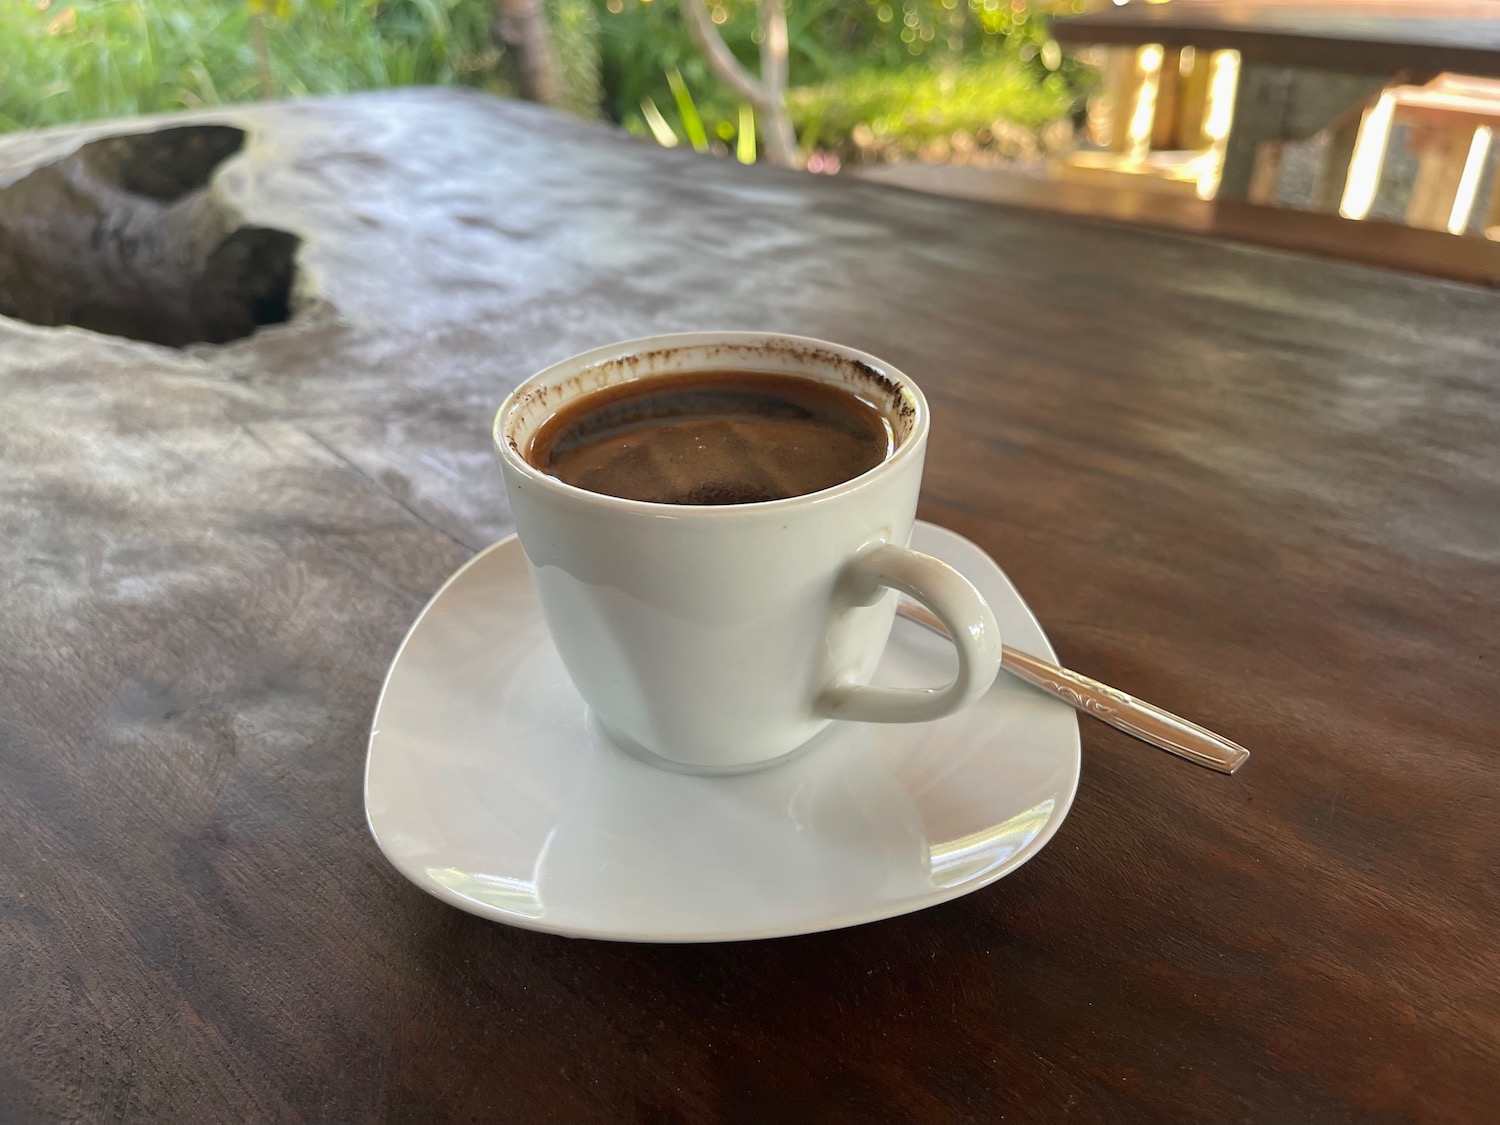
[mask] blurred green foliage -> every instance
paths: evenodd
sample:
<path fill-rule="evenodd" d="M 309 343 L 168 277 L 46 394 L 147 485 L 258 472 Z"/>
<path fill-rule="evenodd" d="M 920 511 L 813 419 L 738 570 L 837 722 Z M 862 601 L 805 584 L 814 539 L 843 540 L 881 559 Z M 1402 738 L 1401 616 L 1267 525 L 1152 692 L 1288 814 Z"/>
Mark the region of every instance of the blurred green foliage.
<path fill-rule="evenodd" d="M 30 128 L 81 120 L 243 101 L 412 84 L 461 84 L 507 93 L 506 68 L 490 37 L 491 0 L 0 0 L 0 129 Z M 905 136 L 912 144 L 956 130 L 975 130 L 1000 117 L 1033 129 L 1076 108 L 1088 78 L 1048 44 L 1046 12 L 1077 0 L 789 0 L 791 107 L 804 146 L 843 148 L 861 124 L 879 136 Z M 676 0 L 546 0 L 570 108 L 586 116 L 604 116 L 647 134 L 643 105 L 656 106 L 679 138 L 732 149 L 749 117 L 712 77 L 687 36 Z M 754 72 L 758 64 L 756 0 L 707 0 L 729 48 Z"/>
<path fill-rule="evenodd" d="M 0 129 L 30 128 L 88 119 L 255 100 L 416 84 L 464 84 L 507 93 L 505 70 L 489 36 L 491 0 L 70 0 L 0 0 Z M 595 15 L 589 0 L 548 0 L 570 102 L 592 114 L 599 102 Z M 264 20 L 264 61 L 258 53 L 254 20 Z M 263 62 L 269 65 L 271 89 L 263 81 Z"/>
<path fill-rule="evenodd" d="M 897 129 L 911 120 L 913 145 L 938 132 L 978 131 L 1000 117 L 1034 129 L 1074 110 L 1087 92 L 1093 76 L 1048 44 L 1051 13 L 1083 8 L 1080 0 L 788 0 L 790 85 L 796 89 L 788 102 L 804 147 L 844 148 L 859 123 Z M 648 133 L 641 106 L 646 101 L 668 108 L 675 101 L 665 73 L 679 72 L 710 135 L 731 139 L 738 128 L 739 107 L 715 81 L 685 32 L 675 0 L 595 0 L 599 22 L 599 43 L 606 113 L 635 132 Z M 755 0 L 706 0 L 725 43 L 753 74 L 758 68 L 758 29 Z M 922 98 L 921 111 L 903 110 L 903 99 Z M 664 110 L 680 136 L 686 127 Z M 955 100 L 948 108 L 936 104 L 947 96 Z"/>
<path fill-rule="evenodd" d="M 996 121 L 1033 132 L 1070 113 L 1076 95 L 1061 77 L 1049 74 L 1039 80 L 1010 58 L 994 58 L 943 70 L 910 67 L 895 71 L 868 69 L 848 73 L 818 85 L 793 90 L 789 104 L 804 147 L 838 150 L 847 156 L 852 150 L 877 151 L 887 156 L 922 154 L 930 141 L 948 142 L 957 133 L 983 143 L 994 135 Z"/>

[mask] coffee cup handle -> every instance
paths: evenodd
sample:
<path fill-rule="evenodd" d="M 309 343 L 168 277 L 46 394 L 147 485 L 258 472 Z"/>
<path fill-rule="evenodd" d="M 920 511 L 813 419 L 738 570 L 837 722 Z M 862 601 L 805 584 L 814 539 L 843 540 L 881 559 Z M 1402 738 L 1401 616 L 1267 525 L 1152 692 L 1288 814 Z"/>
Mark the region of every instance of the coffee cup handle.
<path fill-rule="evenodd" d="M 932 689 L 890 688 L 848 683 L 833 684 L 820 695 L 815 708 L 820 715 L 842 720 L 872 722 L 922 722 L 940 718 L 968 706 L 986 692 L 993 683 L 1000 669 L 1001 637 L 993 612 L 973 585 L 950 565 L 929 555 L 902 546 L 883 544 L 863 552 L 844 570 L 841 592 L 857 605 L 872 605 L 891 587 L 921 603 L 941 620 L 957 650 L 959 669 L 954 681 L 945 687 Z"/>

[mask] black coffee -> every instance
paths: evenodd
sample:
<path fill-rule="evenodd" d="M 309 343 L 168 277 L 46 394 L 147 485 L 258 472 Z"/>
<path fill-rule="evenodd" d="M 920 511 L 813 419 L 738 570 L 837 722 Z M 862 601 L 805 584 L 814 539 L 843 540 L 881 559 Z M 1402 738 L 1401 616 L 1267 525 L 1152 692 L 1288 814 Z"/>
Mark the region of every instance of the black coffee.
<path fill-rule="evenodd" d="M 739 371 L 686 373 L 611 386 L 569 404 L 545 422 L 532 439 L 525 457 L 538 469 L 579 488 L 628 499 L 686 505 L 728 505 L 776 500 L 823 490 L 858 476 L 889 457 L 894 443 L 891 426 L 880 409 L 846 389 L 798 376 Z"/>

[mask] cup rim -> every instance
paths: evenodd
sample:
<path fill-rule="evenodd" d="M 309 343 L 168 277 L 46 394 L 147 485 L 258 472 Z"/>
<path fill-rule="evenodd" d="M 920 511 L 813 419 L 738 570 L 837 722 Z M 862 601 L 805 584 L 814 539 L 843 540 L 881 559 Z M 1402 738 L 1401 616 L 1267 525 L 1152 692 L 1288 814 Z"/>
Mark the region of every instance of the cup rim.
<path fill-rule="evenodd" d="M 582 352 L 552 364 L 525 379 L 506 395 L 495 415 L 490 434 L 502 463 L 541 487 L 572 498 L 618 511 L 686 518 L 731 518 L 737 515 L 788 510 L 825 503 L 863 488 L 921 453 L 929 428 L 929 409 L 924 393 L 910 377 L 888 362 L 854 348 L 813 337 L 765 331 L 700 331 L 647 336 L 618 342 Z M 879 376 L 896 383 L 911 400 L 914 410 L 909 432 L 889 457 L 857 476 L 822 490 L 774 500 L 722 505 L 689 505 L 637 500 L 590 491 L 565 482 L 538 469 L 526 459 L 503 431 L 510 415 L 518 409 L 527 392 L 547 382 L 553 376 L 650 351 L 675 350 L 716 344 L 769 348 L 776 345 L 807 351 L 824 351 L 867 368 Z"/>

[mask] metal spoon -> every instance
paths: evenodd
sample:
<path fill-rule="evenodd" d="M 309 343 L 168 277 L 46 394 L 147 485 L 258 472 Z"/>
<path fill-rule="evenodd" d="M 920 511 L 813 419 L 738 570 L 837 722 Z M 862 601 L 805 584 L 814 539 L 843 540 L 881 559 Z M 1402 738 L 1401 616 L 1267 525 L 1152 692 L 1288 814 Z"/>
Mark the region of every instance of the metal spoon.
<path fill-rule="evenodd" d="M 1005 645 L 1002 654 L 1002 668 L 1028 683 L 1043 690 L 1091 716 L 1148 743 L 1187 760 L 1225 774 L 1232 774 L 1250 757 L 1247 749 L 1187 720 L 1078 673 Z M 897 614 L 944 636 L 949 636 L 941 621 L 923 606 L 904 600 L 898 603 Z"/>

